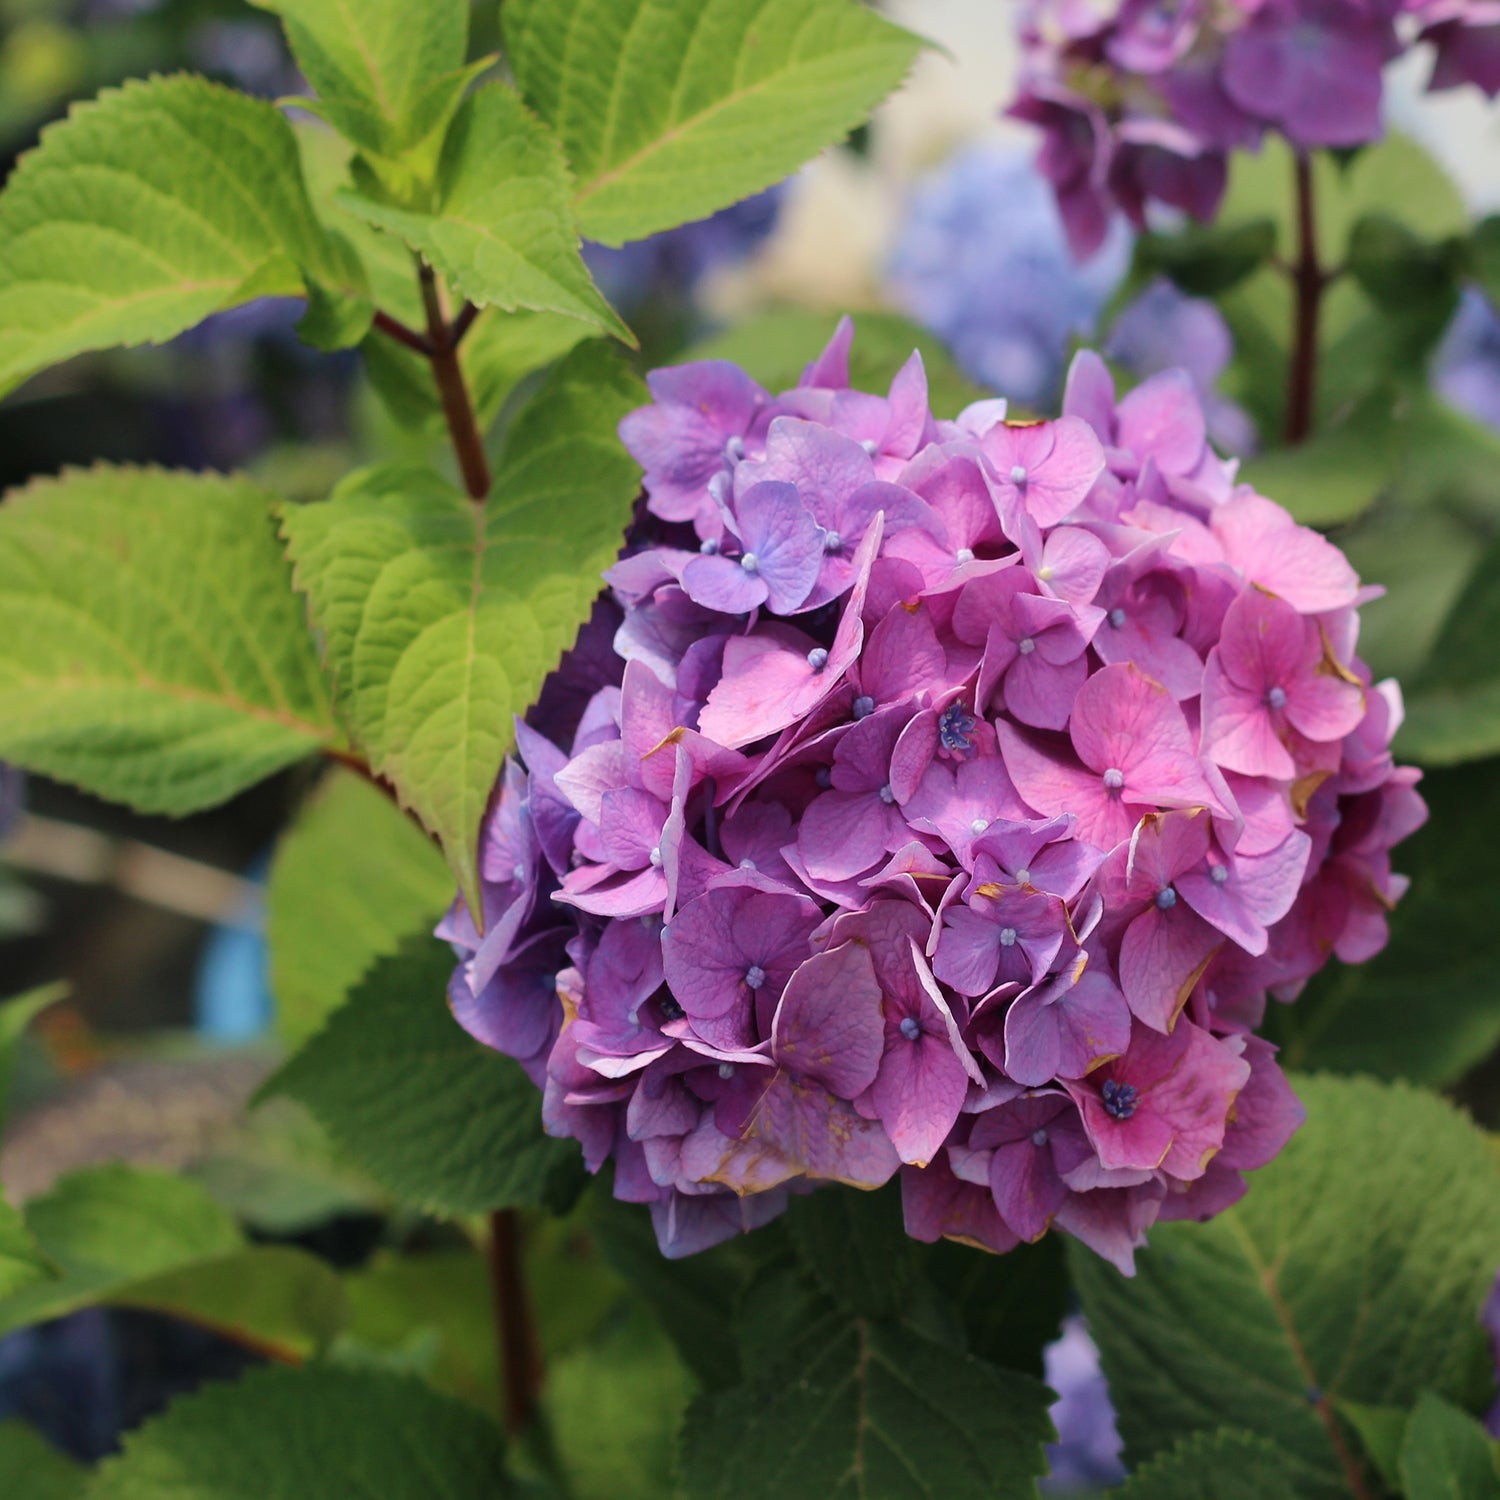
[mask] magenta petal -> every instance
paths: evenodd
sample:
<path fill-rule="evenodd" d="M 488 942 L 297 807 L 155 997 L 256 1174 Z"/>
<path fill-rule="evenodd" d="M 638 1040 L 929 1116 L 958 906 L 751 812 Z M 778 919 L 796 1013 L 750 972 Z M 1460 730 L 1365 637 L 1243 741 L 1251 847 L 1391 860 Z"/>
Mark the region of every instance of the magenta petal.
<path fill-rule="evenodd" d="M 1118 410 L 1118 445 L 1139 454 L 1151 454 L 1159 468 L 1169 474 L 1189 474 L 1201 458 L 1207 439 L 1206 424 L 1196 388 L 1186 370 L 1172 369 L 1155 374 L 1122 398 Z"/>
<path fill-rule="evenodd" d="M 808 1177 L 837 1181 L 861 1188 L 876 1188 L 891 1179 L 901 1162 L 879 1122 L 865 1119 L 843 1098 L 831 1096 L 818 1082 L 781 1069 L 760 1101 L 743 1135 L 747 1149 L 764 1143 L 781 1159 Z"/>
<path fill-rule="evenodd" d="M 1024 1240 L 1035 1241 L 1045 1234 L 1058 1210 L 1068 1196 L 1068 1190 L 1055 1171 L 1049 1151 L 1035 1146 L 1027 1139 L 996 1147 L 991 1158 L 991 1189 L 999 1212 L 1009 1227 Z"/>
<path fill-rule="evenodd" d="M 1154 902 L 1127 927 L 1120 951 L 1120 985 L 1132 1013 L 1154 1030 L 1170 1032 L 1192 989 L 1224 937 L 1181 903 L 1164 912 Z"/>
<path fill-rule="evenodd" d="M 1049 998 L 1049 985 L 1018 997 L 1007 1012 L 1004 1031 L 1006 1072 L 1016 1081 L 1036 1088 L 1055 1078 L 1081 1078 L 1102 1060 L 1115 1057 L 1124 1051 L 1130 1039 L 1130 1012 L 1119 989 L 1105 974 L 1089 968 L 1073 986 Z"/>
<path fill-rule="evenodd" d="M 791 977 L 776 1013 L 772 1035 L 773 1055 L 779 1065 L 817 1082 L 842 1099 L 853 1099 L 872 1084 L 880 1063 L 884 1036 L 880 991 L 868 949 L 858 943 L 847 943 L 806 960 Z"/>
<path fill-rule="evenodd" d="M 865 634 L 861 617 L 870 569 L 883 532 L 878 519 L 862 541 L 856 560 L 858 579 L 846 602 L 833 645 L 823 657 L 814 640 L 789 626 L 771 625 L 745 637 L 730 637 L 724 651 L 724 673 L 700 715 L 699 728 L 706 736 L 729 748 L 740 748 L 803 720 L 837 685 L 858 654 Z"/>
<path fill-rule="evenodd" d="M 1060 730 L 1066 727 L 1078 692 L 1087 677 L 1087 662 L 1081 653 L 1063 665 L 1055 665 L 1044 659 L 1040 650 L 1016 658 L 1005 677 L 1004 692 L 1006 709 L 1020 722 L 1035 728 Z"/>
<path fill-rule="evenodd" d="M 1272 716 L 1263 696 L 1235 685 L 1225 674 L 1217 648 L 1210 654 L 1203 681 L 1201 739 L 1203 755 L 1224 769 L 1250 776 L 1289 781 L 1297 774 L 1294 760 L 1277 735 Z"/>

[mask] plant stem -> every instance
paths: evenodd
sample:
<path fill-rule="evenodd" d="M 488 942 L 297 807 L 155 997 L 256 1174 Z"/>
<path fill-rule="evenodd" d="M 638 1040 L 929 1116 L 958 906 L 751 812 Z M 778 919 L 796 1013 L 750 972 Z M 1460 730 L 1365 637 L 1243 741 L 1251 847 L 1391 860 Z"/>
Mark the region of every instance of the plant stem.
<path fill-rule="evenodd" d="M 429 357 L 467 492 L 475 501 L 482 501 L 489 493 L 491 481 L 483 444 L 457 353 L 457 342 L 448 323 L 433 270 L 424 262 L 420 262 L 419 273 L 428 326 Z"/>
<path fill-rule="evenodd" d="M 1312 164 L 1306 152 L 1299 152 L 1295 159 L 1296 205 L 1298 233 L 1298 254 L 1295 266 L 1291 268 L 1294 293 L 1293 345 L 1288 384 L 1284 439 L 1288 445 L 1300 444 L 1311 434 L 1316 393 L 1319 320 L 1322 298 L 1328 279 L 1319 261 Z"/>
<path fill-rule="evenodd" d="M 451 331 L 451 343 L 455 348 L 460 344 L 477 317 L 479 310 L 471 301 L 466 303 L 453 323 Z"/>
<path fill-rule="evenodd" d="M 427 337 L 409 327 L 394 317 L 382 311 L 374 313 L 373 326 L 397 342 L 426 357 L 431 357 L 434 348 Z"/>
<path fill-rule="evenodd" d="M 512 1437 L 529 1427 L 535 1415 L 542 1370 L 533 1318 L 524 1275 L 521 1228 L 518 1212 L 513 1209 L 500 1209 L 489 1214 L 489 1261 L 503 1385 L 505 1427 Z"/>

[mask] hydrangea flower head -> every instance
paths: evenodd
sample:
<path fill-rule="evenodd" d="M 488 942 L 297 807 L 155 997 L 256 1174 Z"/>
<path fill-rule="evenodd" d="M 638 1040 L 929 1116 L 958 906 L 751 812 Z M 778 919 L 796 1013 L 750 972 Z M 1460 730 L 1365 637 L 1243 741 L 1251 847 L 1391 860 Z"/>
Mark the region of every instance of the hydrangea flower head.
<path fill-rule="evenodd" d="M 1500 4 L 1495 0 L 1104 0 L 1080 7 L 1075 0 L 1027 0 L 1022 9 L 1023 76 L 1020 94 L 1009 113 L 1043 131 L 1038 165 L 1052 182 L 1074 254 L 1081 260 L 1098 250 L 1115 208 L 1144 228 L 1148 204 L 1159 203 L 1206 221 L 1214 216 L 1226 187 L 1228 152 L 1257 146 L 1267 131 L 1281 134 L 1297 151 L 1362 146 L 1381 134 L 1382 69 L 1403 50 L 1403 36 L 1413 33 L 1436 51 L 1430 88 L 1474 83 L 1492 97 L 1500 87 Z M 1404 16 L 1415 16 L 1415 26 L 1398 27 Z"/>
<path fill-rule="evenodd" d="M 766 1222 L 797 1192 L 832 1181 L 871 1189 L 899 1176 L 909 1233 L 1003 1250 L 1061 1229 L 1126 1269 L 1154 1219 L 1216 1213 L 1297 1128 L 1302 1112 L 1256 1028 L 1269 999 L 1287 1003 L 1327 960 L 1369 957 L 1403 888 L 1389 849 L 1426 816 L 1411 772 L 1390 760 L 1401 697 L 1355 655 L 1362 588 L 1342 553 L 1244 484 L 1212 448 L 1191 379 L 1169 370 L 1119 399 L 1102 361 L 1079 355 L 1059 419 L 1018 424 L 991 400 L 942 422 L 927 409 L 919 359 L 885 396 L 847 390 L 847 325 L 797 388 L 774 396 L 722 363 L 657 372 L 652 405 L 625 418 L 621 436 L 645 468 L 646 499 L 598 609 L 519 733 L 482 833 L 483 923 L 458 902 L 440 929 L 459 953 L 450 999 L 463 1026 L 521 1061 L 541 1088 L 546 1129 L 578 1139 L 592 1171 L 613 1160 L 615 1195 L 650 1206 L 663 1250 L 680 1256 Z"/>

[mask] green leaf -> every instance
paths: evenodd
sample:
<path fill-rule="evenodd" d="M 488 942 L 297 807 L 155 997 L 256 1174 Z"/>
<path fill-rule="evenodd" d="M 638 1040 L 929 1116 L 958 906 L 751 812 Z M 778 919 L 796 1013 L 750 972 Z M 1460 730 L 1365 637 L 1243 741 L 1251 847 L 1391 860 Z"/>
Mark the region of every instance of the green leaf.
<path fill-rule="evenodd" d="M 87 1471 L 57 1450 L 35 1430 L 20 1421 L 0 1422 L 0 1492 L 14 1500 L 80 1500 L 88 1479 Z"/>
<path fill-rule="evenodd" d="M 642 1206 L 620 1203 L 596 1188 L 587 1199 L 589 1232 L 597 1241 L 605 1261 L 650 1305 L 658 1320 L 704 1388 L 715 1389 L 735 1384 L 740 1378 L 741 1347 L 726 1337 L 726 1326 L 736 1301 L 754 1274 L 764 1242 L 782 1246 L 778 1225 L 681 1260 L 669 1261 L 661 1254 L 649 1217 Z"/>
<path fill-rule="evenodd" d="M 1415 303 L 1444 308 L 1450 316 L 1457 294 L 1454 253 L 1445 245 L 1434 243 L 1382 210 L 1361 216 L 1350 229 L 1347 267 L 1371 299 L 1384 310 L 1406 315 Z"/>
<path fill-rule="evenodd" d="M 399 157 L 447 123 L 464 88 L 469 10 L 466 0 L 427 0 L 416 6 L 396 0 L 287 0 L 254 0 L 281 16 L 296 62 L 318 96 L 311 104 L 315 111 L 356 146 L 380 156 Z"/>
<path fill-rule="evenodd" d="M 633 344 L 633 335 L 596 289 L 582 258 L 571 206 L 571 181 L 558 140 L 525 106 L 511 88 L 496 84 L 484 87 L 463 103 L 448 133 L 439 170 L 436 204 L 430 213 L 387 205 L 364 193 L 340 192 L 338 202 L 370 223 L 400 237 L 446 277 L 458 292 L 476 305 L 552 312 L 598 326 Z"/>
<path fill-rule="evenodd" d="M 402 1355 L 441 1391 L 460 1397 L 485 1410 L 498 1409 L 499 1374 L 489 1269 L 483 1256 L 472 1250 L 447 1250 L 421 1254 L 398 1255 L 381 1251 L 370 1263 L 345 1279 L 351 1313 L 348 1326 L 333 1353 L 342 1362 L 356 1362 L 372 1356 Z"/>
<path fill-rule="evenodd" d="M 1406 1428 L 1399 1461 L 1405 1500 L 1500 1500 L 1500 1475 L 1496 1469 L 1495 1450 L 1483 1428 L 1472 1417 L 1430 1392 L 1420 1396 Z"/>
<path fill-rule="evenodd" d="M 1296 1500 L 1302 1492 L 1297 1488 L 1295 1472 L 1273 1444 L 1252 1433 L 1227 1429 L 1214 1433 L 1200 1433 L 1184 1440 L 1171 1450 L 1141 1467 L 1124 1486 L 1107 1492 L 1121 1500 L 1273 1500 Z"/>
<path fill-rule="evenodd" d="M 27 1228 L 21 1213 L 0 1193 L 0 1308 L 14 1292 L 55 1275 L 55 1269 Z"/>
<path fill-rule="evenodd" d="M 1500 665 L 1493 647 L 1500 630 L 1500 544 L 1493 544 L 1477 561 L 1467 586 L 1452 607 L 1422 669 L 1408 704 L 1408 717 L 1399 735 L 1398 751 L 1428 764 L 1451 764 L 1500 752 Z"/>
<path fill-rule="evenodd" d="M 21 160 L 0 199 L 0 395 L 41 369 L 84 351 L 167 340 L 216 311 L 264 295 L 301 295 L 304 278 L 337 288 L 350 269 L 310 209 L 292 129 L 275 106 L 195 77 L 181 75 L 126 84 L 72 110 L 67 119 L 44 130 L 40 146 Z"/>
<path fill-rule="evenodd" d="M 1377 399 L 1366 402 L 1337 427 L 1320 431 L 1299 446 L 1277 449 L 1243 463 L 1240 477 L 1262 494 L 1273 498 L 1303 524 L 1322 527 L 1349 521 L 1368 509 L 1380 496 L 1390 480 L 1392 456 L 1390 401 Z"/>
<path fill-rule="evenodd" d="M 682 1440 L 682 1482 L 688 1500 L 756 1500 L 768 1495 L 828 1496 L 832 1500 L 887 1500 L 895 1495 L 947 1500 L 1018 1500 L 1035 1495 L 1034 1477 L 1045 1471 L 1043 1446 L 1052 1436 L 1045 1388 L 1032 1379 L 959 1354 L 900 1326 L 858 1321 L 819 1326 L 795 1348 L 784 1367 L 759 1374 L 735 1389 L 700 1397 L 690 1408 Z"/>
<path fill-rule="evenodd" d="M 1428 825 L 1396 850 L 1398 867 L 1412 877 L 1412 885 L 1390 917 L 1391 939 L 1385 950 L 1363 965 L 1331 964 L 1291 1006 L 1275 1006 L 1268 1022 L 1288 1067 L 1367 1072 L 1437 1085 L 1456 1079 L 1500 1044 L 1500 995 L 1494 979 L 1500 963 L 1500 932 L 1494 919 L 1500 892 L 1494 867 L 1493 831 L 1500 819 L 1500 779 L 1495 761 L 1428 774 L 1420 786 L 1432 812 Z"/>
<path fill-rule="evenodd" d="M 274 534 L 269 494 L 242 478 L 103 467 L 34 482 L 0 504 L 0 756 L 143 811 L 182 814 L 218 803 L 338 738 L 306 623 Z"/>
<path fill-rule="evenodd" d="M 577 1144 L 549 1139 L 541 1131 L 541 1096 L 517 1064 L 471 1039 L 449 1013 L 444 998 L 454 959 L 448 947 L 430 939 L 412 939 L 394 956 L 382 958 L 320 1033 L 264 1086 L 263 1094 L 285 1093 L 307 1105 L 353 1161 L 407 1204 L 441 1215 L 475 1214 L 508 1205 L 548 1203 L 564 1207 L 579 1175 Z"/>
<path fill-rule="evenodd" d="M 472 910 L 479 910 L 476 837 L 502 759 L 513 739 L 512 716 L 524 712 L 587 616 L 618 546 L 640 473 L 614 434 L 619 419 L 644 398 L 639 382 L 602 346 L 580 348 L 563 361 L 511 428 L 489 501 L 477 506 L 429 471 L 388 466 L 354 475 L 327 502 L 281 510 L 299 587 L 307 592 L 346 718 L 371 761 L 440 841 Z"/>
<path fill-rule="evenodd" d="M 155 1310 L 215 1328 L 233 1339 L 295 1358 L 306 1357 L 326 1345 L 344 1317 L 342 1293 L 336 1273 L 310 1255 L 288 1247 L 246 1247 L 236 1225 L 196 1184 L 169 1174 L 114 1165 L 71 1173 L 46 1195 L 27 1204 L 26 1226 L 60 1274 L 0 1298 L 0 1335 L 89 1306 L 105 1304 Z"/>
<path fill-rule="evenodd" d="M 67 984 L 55 983 L 30 990 L 0 1003 L 0 1132 L 5 1125 L 18 1045 L 25 1030 L 36 1016 L 67 994 Z"/>
<path fill-rule="evenodd" d="M 293 1049 L 309 1039 L 378 958 L 393 953 L 404 935 L 435 923 L 453 896 L 452 878 L 436 848 L 382 791 L 349 771 L 335 770 L 319 787 L 278 846 L 267 889 L 267 932 L 278 1032 Z"/>
<path fill-rule="evenodd" d="M 950 1302 L 967 1351 L 1006 1368 L 1043 1376 L 1043 1349 L 1058 1336 L 1062 1320 L 1072 1304 L 1072 1293 L 1061 1237 L 1050 1234 L 1036 1244 L 1022 1244 L 1002 1257 L 975 1252 L 974 1248 L 946 1239 L 923 1249 L 921 1261 L 928 1278 Z"/>
<path fill-rule="evenodd" d="M 1356 1433 L 1367 1458 L 1383 1482 L 1393 1491 L 1400 1490 L 1399 1455 L 1409 1416 L 1409 1412 L 1399 1407 L 1370 1405 L 1347 1400 L 1335 1402 L 1336 1411 Z"/>
<path fill-rule="evenodd" d="M 670 1493 L 678 1430 L 696 1384 L 658 1325 L 639 1308 L 600 1337 L 549 1363 L 542 1401 L 569 1493 L 577 1500 L 659 1500 Z"/>
<path fill-rule="evenodd" d="M 914 1242 L 905 1234 L 899 1186 L 871 1193 L 835 1185 L 794 1202 L 786 1217 L 786 1228 L 804 1266 L 824 1293 L 847 1312 L 862 1316 L 895 1317 L 907 1309 L 916 1277 Z"/>
<path fill-rule="evenodd" d="M 1266 217 L 1228 226 L 1188 226 L 1171 235 L 1147 234 L 1137 240 L 1135 250 L 1136 270 L 1146 276 L 1161 271 L 1186 293 L 1195 296 L 1215 296 L 1238 284 L 1266 263 L 1275 250 L 1277 233 L 1275 220 Z"/>
<path fill-rule="evenodd" d="M 614 246 L 704 216 L 771 185 L 855 127 L 901 81 L 924 43 L 848 0 L 509 0 L 501 14 L 508 57 L 524 96 L 560 134 L 579 187 L 575 200 L 582 229 L 588 237 Z"/>
<path fill-rule="evenodd" d="M 878 312 L 859 313 L 850 360 L 851 385 L 862 390 L 883 392 L 914 350 L 921 353 L 928 379 L 930 404 L 936 416 L 952 418 L 965 406 L 987 394 L 959 371 L 950 353 L 934 335 L 900 315 Z M 694 359 L 726 359 L 742 365 L 751 376 L 773 392 L 794 387 L 807 364 L 814 360 L 834 332 L 835 321 L 823 313 L 788 307 L 755 316 L 691 348 L 688 356 Z"/>
<path fill-rule="evenodd" d="M 1335 1412 L 1339 1400 L 1403 1407 L 1427 1389 L 1451 1390 L 1463 1382 L 1479 1334 L 1478 1310 L 1494 1275 L 1495 1246 L 1500 1243 L 1500 1167 L 1483 1135 L 1449 1104 L 1406 1086 L 1329 1078 L 1300 1078 L 1296 1085 L 1308 1108 L 1308 1122 L 1275 1162 L 1254 1175 L 1247 1198 L 1210 1222 L 1157 1225 L 1132 1282 L 1081 1247 L 1070 1255 L 1079 1294 L 1101 1352 L 1130 1462 L 1142 1461 L 1189 1434 L 1231 1425 L 1270 1440 L 1295 1472 L 1298 1495 L 1347 1498 L 1356 1464 L 1355 1447 Z"/>
<path fill-rule="evenodd" d="M 327 1500 L 332 1494 L 379 1496 L 381 1500 L 501 1500 L 517 1492 L 505 1471 L 503 1435 L 488 1417 L 466 1404 L 435 1393 L 414 1378 L 316 1365 L 302 1370 L 262 1369 L 233 1384 L 213 1384 L 174 1403 L 167 1412 L 126 1437 L 122 1454 L 103 1462 L 89 1491 L 90 1500 L 263 1500 Z"/>
<path fill-rule="evenodd" d="M 1469 268 L 1474 278 L 1492 302 L 1500 301 L 1500 215 L 1491 215 L 1476 225 L 1471 233 L 1468 250 Z"/>

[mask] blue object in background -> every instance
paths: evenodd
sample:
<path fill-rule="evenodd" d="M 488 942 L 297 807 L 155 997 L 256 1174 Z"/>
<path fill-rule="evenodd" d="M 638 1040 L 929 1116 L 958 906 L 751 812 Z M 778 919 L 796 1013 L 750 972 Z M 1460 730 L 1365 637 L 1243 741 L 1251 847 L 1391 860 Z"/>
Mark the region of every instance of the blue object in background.
<path fill-rule="evenodd" d="M 1054 404 L 1060 391 L 1071 340 L 1090 335 L 1104 306 L 1128 269 L 1132 239 L 1122 219 L 1115 222 L 1101 251 L 1080 266 L 1070 256 L 1051 186 L 1036 171 L 1027 148 L 986 145 L 962 152 L 914 192 L 886 274 L 897 305 L 947 343 L 967 375 L 1007 397 L 1034 408 Z"/>
<path fill-rule="evenodd" d="M 1452 406 L 1491 427 L 1500 428 L 1500 318 L 1494 305 L 1475 288 L 1465 290 L 1456 315 L 1433 359 L 1433 382 L 1438 393 Z"/>
<path fill-rule="evenodd" d="M 1038 1482 L 1042 1493 L 1071 1496 L 1118 1484 L 1127 1476 L 1121 1456 L 1123 1446 L 1098 1353 L 1081 1315 L 1073 1314 L 1064 1320 L 1061 1336 L 1044 1350 L 1045 1381 L 1060 1397 L 1050 1410 L 1060 1440 L 1046 1448 L 1050 1474 Z"/>
<path fill-rule="evenodd" d="M 194 984 L 194 1030 L 206 1041 L 229 1045 L 254 1041 L 266 1034 L 273 1020 L 273 1002 L 268 979 L 268 952 L 264 929 L 264 901 L 257 895 L 231 920 L 213 929 L 203 950 Z M 262 889 L 267 875 L 269 856 L 263 856 L 243 877 Z"/>

